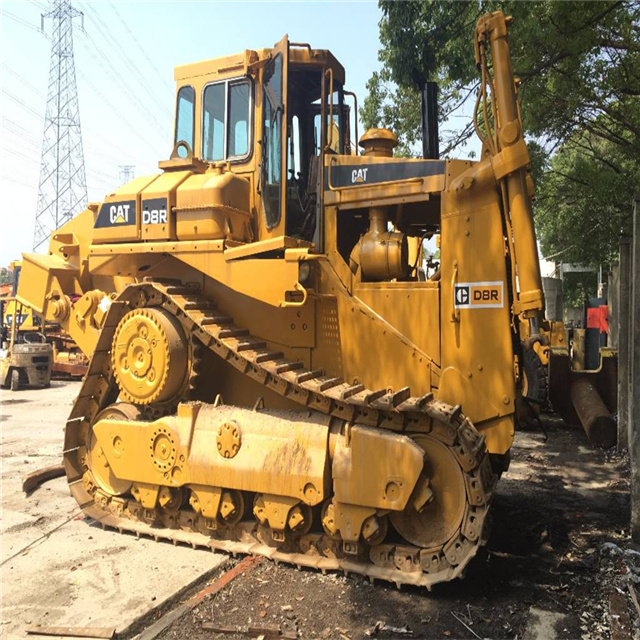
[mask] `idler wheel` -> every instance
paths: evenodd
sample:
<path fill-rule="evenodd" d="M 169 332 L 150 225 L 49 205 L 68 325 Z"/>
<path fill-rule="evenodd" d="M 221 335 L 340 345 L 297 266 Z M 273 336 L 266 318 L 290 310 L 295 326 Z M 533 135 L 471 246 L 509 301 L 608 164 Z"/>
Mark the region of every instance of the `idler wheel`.
<path fill-rule="evenodd" d="M 89 440 L 87 448 L 87 465 L 97 485 L 106 493 L 113 496 L 126 494 L 131 488 L 132 482 L 128 480 L 123 480 L 116 477 L 107 462 L 104 450 L 96 438 L 92 429 L 89 434 Z M 139 420 L 141 415 L 139 410 L 131 404 L 123 403 L 118 403 L 110 406 L 101 411 L 96 418 L 96 423 L 103 419 L 128 420 Z M 109 444 L 114 450 L 117 456 L 119 447 L 124 446 L 117 434 Z"/>
<path fill-rule="evenodd" d="M 112 347 L 112 365 L 115 378 L 123 398 L 130 402 L 141 405 L 166 401 L 178 396 L 186 382 L 188 374 L 188 342 L 180 323 L 165 310 L 157 308 L 143 308 L 131 311 L 122 318 L 115 332 Z"/>
<path fill-rule="evenodd" d="M 448 447 L 429 435 L 416 435 L 412 438 L 425 452 L 425 461 L 423 473 L 428 479 L 433 496 L 419 511 L 415 508 L 413 496 L 409 500 L 405 510 L 401 512 L 392 512 L 389 516 L 393 525 L 405 540 L 419 547 L 432 548 L 445 544 L 456 534 L 462 523 L 467 502 L 466 489 L 463 472 L 458 461 Z"/>

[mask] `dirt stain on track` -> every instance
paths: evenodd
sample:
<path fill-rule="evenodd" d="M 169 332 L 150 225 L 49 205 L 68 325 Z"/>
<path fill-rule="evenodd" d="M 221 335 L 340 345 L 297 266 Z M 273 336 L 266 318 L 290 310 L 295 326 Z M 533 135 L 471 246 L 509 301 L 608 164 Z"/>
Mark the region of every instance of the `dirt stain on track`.
<path fill-rule="evenodd" d="M 346 577 L 338 574 L 326 575 L 265 562 L 243 580 L 239 580 L 174 623 L 160 637 L 166 639 L 228 639 L 248 637 L 202 630 L 202 622 L 213 622 L 221 626 L 280 626 L 283 632 L 296 632 L 300 638 L 357 639 L 376 633 L 376 637 L 457 638 L 521 638 L 539 609 L 557 614 L 556 632 L 560 638 L 609 638 L 608 603 L 614 582 L 625 569 L 609 557 L 604 542 L 627 545 L 629 512 L 628 473 L 624 459 L 607 457 L 604 453 L 590 448 L 583 433 L 552 422 L 548 427 L 550 441 L 545 444 L 538 433 L 519 433 L 512 455 L 513 463 L 498 485 L 494 501 L 492 533 L 488 545 L 470 565 L 463 580 L 437 586 L 430 594 L 422 589 L 406 587 L 400 590 L 380 582 L 373 585 L 361 577 Z M 395 632 L 386 630 L 384 625 L 397 628 Z"/>

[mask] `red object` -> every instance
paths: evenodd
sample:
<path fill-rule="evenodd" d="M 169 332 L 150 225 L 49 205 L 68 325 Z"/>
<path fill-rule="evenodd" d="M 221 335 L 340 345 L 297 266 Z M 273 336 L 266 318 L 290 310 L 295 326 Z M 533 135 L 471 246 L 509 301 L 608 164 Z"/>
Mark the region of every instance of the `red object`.
<path fill-rule="evenodd" d="M 185 603 L 190 609 L 199 604 L 208 596 L 217 593 L 222 589 L 230 582 L 240 575 L 247 574 L 251 571 L 262 561 L 262 557 L 256 556 L 247 556 L 238 564 L 230 570 L 218 578 L 214 583 L 197 593 L 189 600 Z"/>
<path fill-rule="evenodd" d="M 602 305 L 596 308 L 587 308 L 587 329 L 598 329 L 602 333 L 608 334 L 608 305 Z"/>

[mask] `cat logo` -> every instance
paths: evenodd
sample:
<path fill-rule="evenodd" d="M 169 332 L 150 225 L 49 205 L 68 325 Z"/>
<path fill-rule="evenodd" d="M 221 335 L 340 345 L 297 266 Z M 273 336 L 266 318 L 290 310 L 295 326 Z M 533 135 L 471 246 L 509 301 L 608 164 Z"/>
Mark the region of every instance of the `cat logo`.
<path fill-rule="evenodd" d="M 136 200 L 128 200 L 130 201 L 112 202 L 107 202 L 102 204 L 95 222 L 95 228 L 103 228 L 134 225 L 137 223 L 136 216 Z"/>
<path fill-rule="evenodd" d="M 109 211 L 109 218 L 112 225 L 119 224 L 129 224 L 129 216 L 130 204 L 115 204 L 110 206 Z"/>
<path fill-rule="evenodd" d="M 368 167 L 365 168 L 355 169 L 352 172 L 352 181 L 351 179 L 352 184 L 361 183 L 366 182 L 367 178 Z"/>
<path fill-rule="evenodd" d="M 469 304 L 470 295 L 470 291 L 468 286 L 457 286 L 456 288 L 455 295 L 456 305 L 460 306 Z"/>
<path fill-rule="evenodd" d="M 456 309 L 502 308 L 504 306 L 503 281 L 497 281 L 495 282 L 485 282 L 463 283 L 454 285 L 454 305 Z"/>

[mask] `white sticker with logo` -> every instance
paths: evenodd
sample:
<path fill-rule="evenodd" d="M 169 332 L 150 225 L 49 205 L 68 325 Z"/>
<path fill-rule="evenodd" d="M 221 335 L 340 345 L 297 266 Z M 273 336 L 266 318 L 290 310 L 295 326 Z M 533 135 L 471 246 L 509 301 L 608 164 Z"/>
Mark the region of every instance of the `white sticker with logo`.
<path fill-rule="evenodd" d="M 459 283 L 454 285 L 454 305 L 456 309 L 502 308 L 504 305 L 504 285 L 502 281 L 495 281 L 491 282 L 477 282 Z"/>

